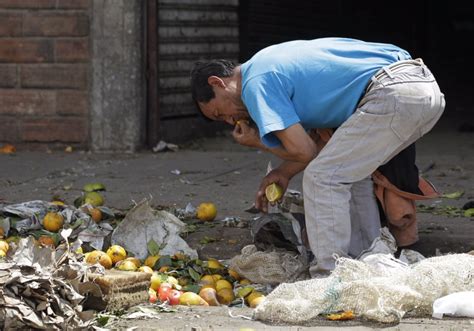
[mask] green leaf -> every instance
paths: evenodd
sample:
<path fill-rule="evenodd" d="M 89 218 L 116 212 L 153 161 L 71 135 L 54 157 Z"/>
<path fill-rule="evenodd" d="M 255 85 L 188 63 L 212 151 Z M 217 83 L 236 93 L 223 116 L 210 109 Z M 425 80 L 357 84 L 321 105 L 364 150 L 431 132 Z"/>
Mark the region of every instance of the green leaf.
<path fill-rule="evenodd" d="M 150 239 L 147 244 L 147 248 L 149 255 L 159 255 L 160 249 L 159 245 L 152 239 Z"/>
<path fill-rule="evenodd" d="M 464 191 L 462 190 L 454 192 L 451 193 L 445 194 L 442 195 L 443 198 L 454 199 L 459 199 L 464 193 Z"/>
<path fill-rule="evenodd" d="M 196 284 L 190 284 L 185 286 L 181 289 L 185 292 L 193 292 L 198 294 L 200 290 L 201 286 L 200 286 Z"/>
<path fill-rule="evenodd" d="M 110 316 L 104 315 L 98 315 L 96 319 L 97 323 L 101 326 L 105 326 L 108 322 L 110 318 Z"/>
<path fill-rule="evenodd" d="M 202 276 L 191 267 L 188 267 L 188 271 L 190 276 L 193 280 L 197 282 L 200 281 L 201 277 Z"/>
<path fill-rule="evenodd" d="M 470 208 L 464 211 L 464 216 L 467 217 L 474 217 L 474 208 Z"/>
<path fill-rule="evenodd" d="M 172 261 L 170 256 L 168 255 L 164 255 L 166 256 L 161 256 L 159 260 L 155 263 L 154 269 L 158 270 L 159 269 L 164 266 L 170 266 L 172 265 Z"/>

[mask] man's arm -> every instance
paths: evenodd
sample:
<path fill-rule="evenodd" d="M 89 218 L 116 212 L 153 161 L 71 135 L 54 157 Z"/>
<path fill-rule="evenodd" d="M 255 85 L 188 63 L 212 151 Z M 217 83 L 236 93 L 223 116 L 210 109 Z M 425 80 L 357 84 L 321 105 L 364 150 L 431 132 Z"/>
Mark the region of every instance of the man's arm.
<path fill-rule="evenodd" d="M 309 162 L 317 156 L 318 152 L 318 148 L 313 140 L 299 123 L 293 125 L 283 130 L 275 131 L 274 134 L 278 137 L 282 144 L 281 146 L 272 148 L 265 146 L 258 137 L 258 132 L 245 123 L 239 123 L 235 128 L 233 133 L 234 139 L 241 144 L 247 146 L 270 152 L 284 160 L 302 163 L 306 166 Z"/>

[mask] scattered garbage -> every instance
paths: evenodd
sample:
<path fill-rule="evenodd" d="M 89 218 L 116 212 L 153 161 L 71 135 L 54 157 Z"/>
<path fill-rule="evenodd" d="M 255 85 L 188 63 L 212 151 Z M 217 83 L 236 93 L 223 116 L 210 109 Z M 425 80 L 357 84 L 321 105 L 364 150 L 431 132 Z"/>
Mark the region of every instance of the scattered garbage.
<path fill-rule="evenodd" d="M 434 301 L 433 306 L 433 312 L 432 317 L 439 319 L 443 318 L 443 315 L 447 315 L 461 317 L 467 317 L 474 318 L 474 291 L 466 291 L 464 292 L 459 292 L 450 294 L 442 297 Z"/>
<path fill-rule="evenodd" d="M 155 210 L 150 207 L 150 201 L 146 199 L 139 203 L 132 209 L 127 214 L 120 224 L 113 231 L 111 240 L 113 244 L 117 244 L 123 246 L 136 257 L 140 259 L 145 259 L 148 254 L 147 244 L 152 238 L 160 248 L 160 255 L 172 255 L 179 252 L 183 253 L 193 258 L 197 258 L 197 254 L 196 250 L 190 248 L 188 245 L 179 235 L 185 229 L 185 224 L 174 215 L 164 210 Z"/>
<path fill-rule="evenodd" d="M 166 141 L 160 140 L 155 147 L 152 148 L 153 152 L 160 152 L 171 151 L 175 152 L 179 150 L 179 146 L 175 144 L 164 142 Z"/>

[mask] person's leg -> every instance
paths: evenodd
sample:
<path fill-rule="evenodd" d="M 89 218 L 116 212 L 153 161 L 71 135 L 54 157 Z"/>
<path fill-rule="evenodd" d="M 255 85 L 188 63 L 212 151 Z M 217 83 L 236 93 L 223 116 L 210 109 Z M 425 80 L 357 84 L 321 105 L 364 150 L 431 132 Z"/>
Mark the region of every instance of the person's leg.
<path fill-rule="evenodd" d="M 310 269 L 311 275 L 325 274 L 336 266 L 333 255 L 348 256 L 351 238 L 350 200 L 352 184 L 369 176 L 382 164 L 390 159 L 396 151 L 400 151 L 428 131 L 440 116 L 444 107 L 436 82 L 427 75 L 422 78 L 416 70 L 415 74 L 402 73 L 387 81 L 367 93 L 356 112 L 337 130 L 320 153 L 305 169 L 303 180 L 304 204 L 308 237 L 311 249 L 317 261 Z M 378 222 L 378 218 L 366 221 L 373 225 Z"/>
<path fill-rule="evenodd" d="M 379 212 L 374 191 L 374 186 L 372 178 L 368 177 L 360 181 L 353 183 L 351 190 L 350 208 L 351 228 L 351 236 L 349 250 L 348 252 L 351 257 L 356 257 L 364 250 L 370 247 L 374 239 L 380 235 L 380 223 Z"/>

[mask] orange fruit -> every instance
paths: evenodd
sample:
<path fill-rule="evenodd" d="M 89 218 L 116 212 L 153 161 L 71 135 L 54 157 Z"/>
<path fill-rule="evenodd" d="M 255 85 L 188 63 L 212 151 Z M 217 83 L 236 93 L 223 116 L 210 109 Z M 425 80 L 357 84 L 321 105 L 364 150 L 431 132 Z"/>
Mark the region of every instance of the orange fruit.
<path fill-rule="evenodd" d="M 217 291 L 217 296 L 219 303 L 226 305 L 230 304 L 235 298 L 234 294 L 232 289 L 228 288 L 223 288 Z"/>
<path fill-rule="evenodd" d="M 0 250 L 5 252 L 6 253 L 7 253 L 9 249 L 9 245 L 7 241 L 3 240 L 0 240 Z"/>
<path fill-rule="evenodd" d="M 138 258 L 134 257 L 127 257 L 124 261 L 129 261 L 133 262 L 136 266 L 138 269 L 141 265 L 141 261 Z"/>
<path fill-rule="evenodd" d="M 218 300 L 217 299 L 217 293 L 215 289 L 211 288 L 202 288 L 199 293 L 199 296 L 205 300 L 210 306 L 218 306 L 219 304 Z"/>
<path fill-rule="evenodd" d="M 159 260 L 160 256 L 158 255 L 151 255 L 147 257 L 144 262 L 144 265 L 150 267 L 150 268 L 154 268 L 155 265 L 158 260 Z"/>
<path fill-rule="evenodd" d="M 266 297 L 262 295 L 262 296 L 257 297 L 252 300 L 249 302 L 249 306 L 252 308 L 255 308 L 262 302 L 266 299 Z"/>
<path fill-rule="evenodd" d="M 153 270 L 150 267 L 146 266 L 142 266 L 138 268 L 138 271 L 141 272 L 149 273 L 153 274 Z"/>
<path fill-rule="evenodd" d="M 126 271 L 136 271 L 137 269 L 137 268 L 136 264 L 132 261 L 128 260 L 123 260 L 125 261 L 121 261 L 120 265 L 118 267 L 119 270 Z"/>
<path fill-rule="evenodd" d="M 227 288 L 232 290 L 233 288 L 232 284 L 228 281 L 224 279 L 222 279 L 217 281 L 215 287 L 216 285 L 216 291 L 218 292 L 222 289 Z"/>
<path fill-rule="evenodd" d="M 0 227 L 0 238 L 3 238 L 5 233 L 3 228 Z"/>
<path fill-rule="evenodd" d="M 228 269 L 228 272 L 231 277 L 236 280 L 240 280 L 241 278 L 240 276 L 236 271 L 232 269 Z"/>
<path fill-rule="evenodd" d="M 43 246 L 55 247 L 55 243 L 54 239 L 51 236 L 43 235 L 38 238 L 38 242 Z"/>
<path fill-rule="evenodd" d="M 201 297 L 197 294 L 193 292 L 186 292 L 181 295 L 179 299 L 179 303 L 182 305 L 200 305 L 209 306 L 209 304 Z"/>
<path fill-rule="evenodd" d="M 217 209 L 215 205 L 213 203 L 209 202 L 205 202 L 200 204 L 197 209 L 197 213 L 196 215 L 199 220 L 204 221 L 210 221 L 214 220 L 217 214 Z"/>
<path fill-rule="evenodd" d="M 109 269 L 112 267 L 112 260 L 109 255 L 102 251 L 96 250 L 87 254 L 86 261 L 89 264 L 95 264 L 97 263 L 101 264 L 104 268 Z"/>
<path fill-rule="evenodd" d="M 223 266 L 220 262 L 215 259 L 209 259 L 208 262 L 208 268 L 211 269 L 219 269 L 223 268 Z"/>
<path fill-rule="evenodd" d="M 117 263 L 119 261 L 124 260 L 127 256 L 127 254 L 125 250 L 122 246 L 118 245 L 113 245 L 109 247 L 107 251 L 107 255 L 111 258 L 113 264 Z"/>
<path fill-rule="evenodd" d="M 101 221 L 102 219 L 102 213 L 100 209 L 96 208 L 90 208 L 88 211 L 89 214 L 93 220 L 97 223 Z"/>
<path fill-rule="evenodd" d="M 281 199 L 281 198 L 283 194 L 283 189 L 278 184 L 274 183 L 272 183 L 266 187 L 265 192 L 266 197 L 269 202 L 275 202 Z"/>
<path fill-rule="evenodd" d="M 43 219 L 43 227 L 47 230 L 51 232 L 56 232 L 63 227 L 64 223 L 64 219 L 62 215 L 55 212 L 48 212 Z"/>

